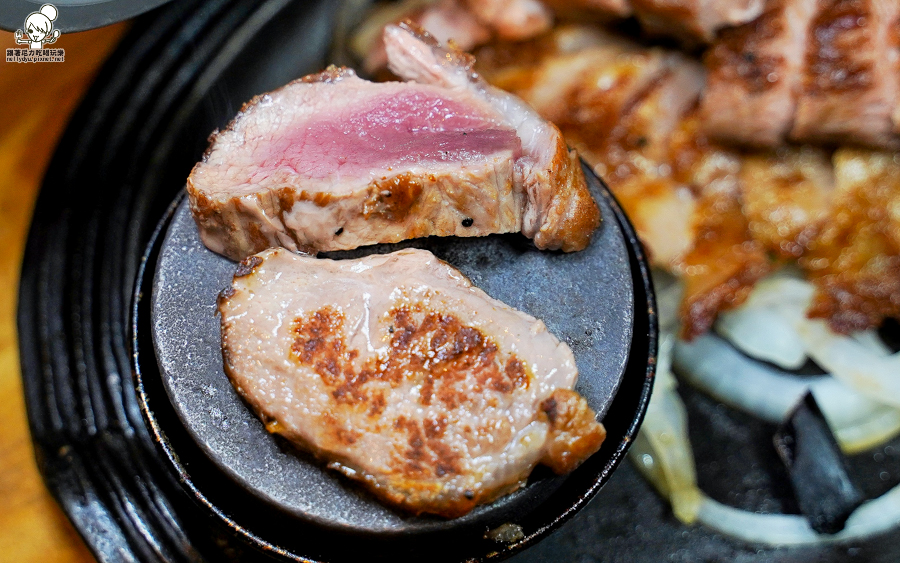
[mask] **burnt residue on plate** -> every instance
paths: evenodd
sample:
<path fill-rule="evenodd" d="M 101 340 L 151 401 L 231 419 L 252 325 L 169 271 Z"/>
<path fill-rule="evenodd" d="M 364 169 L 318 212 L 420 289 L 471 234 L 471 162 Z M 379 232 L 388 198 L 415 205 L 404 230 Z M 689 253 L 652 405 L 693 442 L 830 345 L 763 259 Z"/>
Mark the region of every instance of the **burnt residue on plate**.
<path fill-rule="evenodd" d="M 811 392 L 807 392 L 803 398 L 789 414 L 773 438 L 776 449 L 788 472 L 798 506 L 808 520 L 812 529 L 821 534 L 834 534 L 842 530 L 850 514 L 864 502 L 865 498 L 853 482 L 849 474 L 846 461 L 828 425 Z"/>
<path fill-rule="evenodd" d="M 300 523 L 338 533 L 375 537 L 420 535 L 436 542 L 445 533 L 468 529 L 481 538 L 485 531 L 522 518 L 532 511 L 546 508 L 542 505 L 567 479 L 537 470 L 525 488 L 456 520 L 408 516 L 385 507 L 345 479 L 268 433 L 234 390 L 222 368 L 220 325 L 216 307 L 216 295 L 230 285 L 237 264 L 204 248 L 184 198 L 172 216 L 158 254 L 153 285 L 150 326 L 163 385 L 183 427 L 213 464 L 245 491 Z M 601 224 L 587 250 L 570 254 L 538 251 L 529 240 L 518 234 L 471 238 L 434 237 L 329 254 L 333 258 L 347 258 L 411 247 L 426 248 L 461 271 L 488 294 L 545 321 L 550 331 L 572 346 L 580 372 L 577 388 L 601 418 L 608 410 L 620 384 L 632 351 L 633 325 L 636 314 L 629 243 L 598 179 L 586 168 L 591 188 L 607 219 Z M 544 513 L 548 521 L 559 515 Z M 606 456 L 616 451 L 607 447 Z"/>

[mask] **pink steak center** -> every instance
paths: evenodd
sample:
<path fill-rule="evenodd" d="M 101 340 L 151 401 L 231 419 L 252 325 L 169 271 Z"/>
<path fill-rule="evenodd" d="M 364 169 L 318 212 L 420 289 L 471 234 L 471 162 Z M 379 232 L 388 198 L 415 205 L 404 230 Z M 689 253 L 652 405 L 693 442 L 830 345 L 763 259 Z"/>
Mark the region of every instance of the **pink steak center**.
<path fill-rule="evenodd" d="M 272 143 L 265 144 L 265 154 L 261 156 L 263 168 L 277 169 L 286 167 L 305 177 L 324 178 L 334 175 L 347 176 L 365 176 L 373 170 L 400 167 L 416 163 L 427 164 L 433 163 L 479 161 L 498 152 L 511 151 L 516 158 L 521 150 L 520 141 L 514 130 L 493 120 L 473 107 L 429 92 L 413 91 L 399 95 L 372 97 L 338 118 L 316 117 L 303 123 Z"/>

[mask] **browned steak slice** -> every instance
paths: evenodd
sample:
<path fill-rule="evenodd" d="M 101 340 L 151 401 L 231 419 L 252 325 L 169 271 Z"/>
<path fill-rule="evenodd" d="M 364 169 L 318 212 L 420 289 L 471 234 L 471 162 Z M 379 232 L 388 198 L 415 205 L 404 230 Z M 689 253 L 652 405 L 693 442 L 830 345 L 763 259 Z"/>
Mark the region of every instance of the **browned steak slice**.
<path fill-rule="evenodd" d="M 752 146 L 773 147 L 783 143 L 792 126 L 807 41 L 808 28 L 818 0 L 771 0 L 766 5 L 765 12 L 758 19 L 738 27 L 722 30 L 714 46 L 706 53 L 705 62 L 708 72 L 708 84 L 701 107 L 701 117 L 705 133 L 715 140 Z"/>
<path fill-rule="evenodd" d="M 764 0 L 632 0 L 632 5 L 637 16 L 647 30 L 654 34 L 678 37 L 690 42 L 710 42 L 720 28 L 742 24 L 752 20 L 759 16 L 763 9 Z"/>
<path fill-rule="evenodd" d="M 900 4 L 893 0 L 819 0 L 819 11 L 812 23 L 801 91 L 791 138 L 803 142 L 850 143 L 889 148 L 898 146 L 893 130 L 891 114 L 898 95 L 897 51 L 895 26 L 900 9 Z"/>
<path fill-rule="evenodd" d="M 407 80 L 446 88 L 455 94 L 472 96 L 483 101 L 499 114 L 501 123 L 513 127 L 521 143 L 521 152 L 515 160 L 514 186 L 526 195 L 521 227 L 522 233 L 534 240 L 536 246 L 543 249 L 580 250 L 586 247 L 593 232 L 599 224 L 599 211 L 588 190 L 577 154 L 568 150 L 560 129 L 544 119 L 524 101 L 489 84 L 473 71 L 474 59 L 465 53 L 443 48 L 427 34 L 405 25 L 385 28 L 385 42 L 391 71 Z"/>
<path fill-rule="evenodd" d="M 559 473 L 569 472 L 600 447 L 606 432 L 582 397 L 573 390 L 578 371 L 570 348 L 550 334 L 542 322 L 493 299 L 475 287 L 458 271 L 423 250 L 407 250 L 359 259 L 336 261 L 300 256 L 279 248 L 246 258 L 219 300 L 225 370 L 237 390 L 266 424 L 267 429 L 286 438 L 350 478 L 360 482 L 383 502 L 413 512 L 455 517 L 522 486 L 536 464 L 546 464 Z"/>

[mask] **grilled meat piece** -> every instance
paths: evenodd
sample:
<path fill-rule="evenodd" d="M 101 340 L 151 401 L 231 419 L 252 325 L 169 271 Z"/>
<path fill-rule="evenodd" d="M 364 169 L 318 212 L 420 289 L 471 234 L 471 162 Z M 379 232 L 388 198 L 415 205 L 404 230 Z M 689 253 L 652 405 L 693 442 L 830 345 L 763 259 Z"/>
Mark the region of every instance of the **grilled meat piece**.
<path fill-rule="evenodd" d="M 892 0 L 818 0 L 819 10 L 812 23 L 804 73 L 791 138 L 801 142 L 848 143 L 895 149 L 900 146 L 893 132 L 891 114 L 898 97 L 898 58 L 896 29 L 900 5 Z"/>
<path fill-rule="evenodd" d="M 719 312 L 738 306 L 747 298 L 754 284 L 771 271 L 771 266 L 762 244 L 751 237 L 746 218 L 742 212 L 739 194 L 732 191 L 710 190 L 699 198 L 695 217 L 695 233 L 694 246 L 681 262 L 679 269 L 685 287 L 680 313 L 682 320 L 682 337 L 689 339 L 706 332 L 712 325 Z"/>
<path fill-rule="evenodd" d="M 402 2 L 381 5 L 373 10 L 355 33 L 352 41 L 353 49 L 362 62 L 363 71 L 371 75 L 380 76 L 387 73 L 387 55 L 384 48 L 383 37 L 383 30 L 386 25 L 409 21 L 426 30 L 440 42 L 447 45 L 451 40 L 456 48 L 467 51 L 490 40 L 493 34 L 489 26 L 481 21 L 459 0 L 439 0 L 431 4 L 418 0 L 407 0 Z"/>
<path fill-rule="evenodd" d="M 704 61 L 709 73 L 708 86 L 703 96 L 702 115 L 704 131 L 712 138 L 722 142 L 753 146 L 772 147 L 782 144 L 792 127 L 807 41 L 807 32 L 817 4 L 817 0 L 769 0 L 763 14 L 758 19 L 738 27 L 723 30 L 712 48 L 707 52 Z"/>
<path fill-rule="evenodd" d="M 477 18 L 496 33 L 499 38 L 507 40 L 523 40 L 528 39 L 547 31 L 551 26 L 553 21 L 552 14 L 541 0 L 461 0 Z"/>
<path fill-rule="evenodd" d="M 584 249 L 599 222 L 599 210 L 589 194 L 576 154 L 569 152 L 558 129 L 514 97 L 491 87 L 471 74 L 471 58 L 461 52 L 444 50 L 431 39 L 404 28 L 388 26 L 385 43 L 394 73 L 418 82 L 371 83 L 360 79 L 349 69 L 333 69 L 301 79 L 248 103 L 227 129 L 214 135 L 210 149 L 186 182 L 192 211 L 206 246 L 235 260 L 272 246 L 311 251 L 336 250 L 430 235 L 478 236 L 520 230 L 541 248 L 569 251 Z"/>
<path fill-rule="evenodd" d="M 741 173 L 743 211 L 754 239 L 783 259 L 797 259 L 805 253 L 827 218 L 834 189 L 834 174 L 829 153 L 820 149 L 805 147 L 784 147 L 775 152 L 749 155 L 744 158 Z"/>
<path fill-rule="evenodd" d="M 689 43 L 709 43 L 715 36 L 715 32 L 721 28 L 745 23 L 753 20 L 759 16 L 764 6 L 764 0 L 632 0 L 632 6 L 637 16 L 647 31 L 654 34 L 679 38 Z"/>
<path fill-rule="evenodd" d="M 840 149 L 833 156 L 836 184 L 833 201 L 823 228 L 814 240 L 814 245 L 799 262 L 818 289 L 810 312 L 812 316 L 827 318 L 833 330 L 845 333 L 879 326 L 886 317 L 900 318 L 900 209 L 897 204 L 900 199 L 900 167 L 895 154 L 854 149 Z"/>
<path fill-rule="evenodd" d="M 409 511 L 455 517 L 522 486 L 535 465 L 543 463 L 560 473 L 569 472 L 598 449 L 606 432 L 582 397 L 572 390 L 578 374 L 572 351 L 548 332 L 544 323 L 487 296 L 456 270 L 424 250 L 407 250 L 353 260 L 336 261 L 299 256 L 282 249 L 271 249 L 242 261 L 231 287 L 222 292 L 219 302 L 225 370 L 236 389 L 272 431 L 328 463 L 328 467 L 358 481 L 385 503 Z"/>
<path fill-rule="evenodd" d="M 671 138 L 676 132 L 682 137 L 682 118 L 695 108 L 704 80 L 703 69 L 695 62 L 679 54 L 658 49 L 645 49 L 619 36 L 583 26 L 568 26 L 555 29 L 551 35 L 529 43 L 512 45 L 498 44 L 483 48 L 478 55 L 485 65 L 479 67 L 492 82 L 517 94 L 530 103 L 544 117 L 557 123 L 567 138 L 608 182 L 646 244 L 653 263 L 669 270 L 693 244 L 691 221 L 695 206 L 690 186 L 691 168 L 706 157 L 692 136 L 689 141 L 674 144 Z M 691 144 L 691 150 L 685 150 L 680 144 Z"/>
<path fill-rule="evenodd" d="M 383 30 L 386 25 L 407 21 L 426 31 L 444 45 L 451 41 L 456 48 L 466 51 L 485 43 L 493 37 L 505 40 L 519 41 L 529 39 L 547 31 L 553 23 L 552 13 L 541 0 L 440 0 L 430 4 L 425 0 L 407 0 L 403 2 L 381 5 L 372 12 L 355 35 L 354 49 L 363 61 L 363 67 L 369 74 L 376 74 L 386 69 L 387 61 L 383 40 Z"/>
<path fill-rule="evenodd" d="M 632 15 L 633 11 L 630 0 L 545 0 L 545 4 L 549 5 L 552 8 L 558 13 L 569 16 L 574 15 L 599 15 L 607 17 L 624 18 Z"/>
<path fill-rule="evenodd" d="M 586 247 L 593 232 L 599 224 L 599 209 L 589 193 L 577 154 L 569 150 L 559 129 L 545 120 L 521 99 L 490 85 L 473 71 L 474 59 L 465 53 L 444 49 L 424 31 L 403 25 L 386 27 L 385 42 L 391 71 L 404 79 L 446 88 L 456 94 L 473 96 L 494 109 L 500 122 L 514 127 L 521 144 L 521 152 L 515 160 L 514 187 L 526 196 L 521 225 L 522 234 L 533 239 L 536 246 L 543 249 L 560 249 L 567 252 L 580 250 Z"/>

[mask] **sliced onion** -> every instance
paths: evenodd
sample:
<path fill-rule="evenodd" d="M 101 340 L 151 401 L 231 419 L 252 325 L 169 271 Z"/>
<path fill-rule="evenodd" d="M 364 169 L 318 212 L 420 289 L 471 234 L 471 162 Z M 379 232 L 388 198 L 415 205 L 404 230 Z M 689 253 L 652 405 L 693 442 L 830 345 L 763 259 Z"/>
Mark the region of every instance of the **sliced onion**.
<path fill-rule="evenodd" d="M 862 452 L 879 445 L 891 439 L 900 434 L 900 410 L 887 406 L 874 410 L 869 417 L 837 429 L 834 434 L 843 451 L 849 454 L 854 454 Z"/>
<path fill-rule="evenodd" d="M 843 450 L 850 453 L 878 444 L 900 433 L 900 411 L 867 398 L 841 382 L 829 376 L 800 378 L 781 372 L 749 359 L 718 337 L 706 333 L 691 342 L 677 341 L 674 352 L 674 366 L 683 379 L 720 401 L 773 423 L 780 423 L 807 392 L 811 391 Z"/>
<path fill-rule="evenodd" d="M 787 271 L 763 280 L 756 285 L 746 301 L 738 308 L 721 314 L 716 324 L 716 330 L 742 351 L 752 357 L 770 362 L 787 369 L 796 369 L 804 364 L 807 356 L 804 344 L 794 326 L 794 320 L 803 316 L 814 291 L 810 285 L 793 277 L 793 273 Z"/>
<path fill-rule="evenodd" d="M 669 319 L 679 288 L 676 284 L 664 288 L 660 309 L 662 331 L 657 378 L 643 426 L 629 453 L 638 468 L 671 503 L 675 516 L 688 525 L 696 520 L 715 530 L 747 542 L 777 546 L 798 546 L 856 540 L 884 532 L 900 525 L 900 485 L 859 507 L 849 518 L 843 531 L 834 535 L 817 535 L 804 516 L 754 513 L 727 506 L 707 497 L 697 486 L 695 464 L 688 436 L 685 408 L 675 389 L 676 382 L 671 370 L 672 363 L 687 380 L 718 399 L 773 422 L 780 422 L 809 388 L 845 451 L 858 451 L 878 444 L 900 431 L 900 410 L 884 404 L 893 402 L 858 388 L 864 382 L 877 389 L 894 391 L 893 383 L 900 385 L 900 365 L 894 371 L 894 380 L 883 380 L 900 354 L 891 355 L 875 334 L 858 334 L 851 338 L 834 335 L 824 324 L 805 319 L 805 311 L 812 294 L 811 286 L 801 280 L 782 278 L 767 281 L 750 309 L 774 311 L 784 324 L 794 329 L 811 356 L 826 369 L 845 370 L 839 380 L 828 376 L 797 378 L 749 359 L 716 336 L 704 335 L 689 343 L 674 340 L 677 322 Z M 754 313 L 737 320 L 738 332 L 746 331 L 745 323 L 775 323 L 775 319 Z M 860 361 L 867 370 L 875 363 L 877 369 L 866 376 L 851 371 L 852 360 Z M 788 359 L 787 346 L 780 353 L 757 357 Z M 796 363 L 796 342 L 792 342 L 790 351 Z M 842 353 L 853 359 L 840 360 Z M 748 338 L 743 332 L 744 350 Z M 900 392 L 890 398 L 900 398 Z"/>
<path fill-rule="evenodd" d="M 655 288 L 660 330 L 662 331 L 674 333 L 678 332 L 679 318 L 679 311 L 683 293 L 684 285 L 667 274 L 655 272 L 653 278 Z"/>
<path fill-rule="evenodd" d="M 698 520 L 712 529 L 747 542 L 780 546 L 791 546 L 820 543 L 820 536 L 813 531 L 804 516 L 777 514 L 759 514 L 724 505 L 704 496 L 698 515 Z"/>
<path fill-rule="evenodd" d="M 674 514 L 682 521 L 689 524 L 695 520 L 700 506 L 701 494 L 696 484 L 695 464 L 687 432 L 687 417 L 683 403 L 675 390 L 677 383 L 670 369 L 672 344 L 675 337 L 671 334 L 661 334 L 658 358 L 658 363 L 653 393 L 639 434 L 628 453 L 638 468 L 671 503 Z"/>
<path fill-rule="evenodd" d="M 851 337 L 867 350 L 876 355 L 885 357 L 893 354 L 893 351 L 884 342 L 879 335 L 877 331 L 873 329 L 856 332 L 850 335 Z"/>
<path fill-rule="evenodd" d="M 724 505 L 704 496 L 698 515 L 698 520 L 707 526 L 720 532 L 748 542 L 766 544 L 776 546 L 804 546 L 858 540 L 882 533 L 900 525 L 900 485 L 877 498 L 866 502 L 851 514 L 843 530 L 835 535 L 818 534 L 812 530 L 805 517 L 797 515 L 771 514 L 761 514 L 749 512 Z"/>
<path fill-rule="evenodd" d="M 885 356 L 853 338 L 836 334 L 821 320 L 804 318 L 797 322 L 798 332 L 803 340 L 810 355 L 822 368 L 830 372 L 833 376 L 859 392 L 875 400 L 900 408 L 900 353 Z"/>

